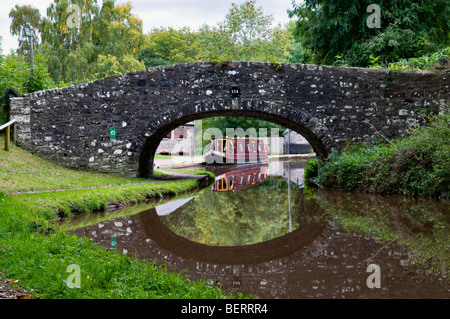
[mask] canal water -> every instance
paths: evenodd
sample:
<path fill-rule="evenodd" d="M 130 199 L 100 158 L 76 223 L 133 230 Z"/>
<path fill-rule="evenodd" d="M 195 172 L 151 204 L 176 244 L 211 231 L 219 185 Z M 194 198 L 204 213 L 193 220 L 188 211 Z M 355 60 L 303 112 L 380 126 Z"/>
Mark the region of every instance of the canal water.
<path fill-rule="evenodd" d="M 72 233 L 90 238 L 103 247 L 111 248 L 111 237 L 116 240 L 118 250 L 178 272 L 183 271 L 192 279 L 202 278 L 221 286 L 228 292 L 238 292 L 263 298 L 450 298 L 448 271 L 450 251 L 449 218 L 450 206 L 449 202 L 423 198 L 355 194 L 305 187 L 303 176 L 304 161 L 291 162 L 273 162 L 263 165 L 252 164 L 235 166 L 207 166 L 216 176 L 216 182 L 207 188 L 172 199 L 131 208 L 109 215 L 93 216 L 91 220 L 69 221 Z"/>

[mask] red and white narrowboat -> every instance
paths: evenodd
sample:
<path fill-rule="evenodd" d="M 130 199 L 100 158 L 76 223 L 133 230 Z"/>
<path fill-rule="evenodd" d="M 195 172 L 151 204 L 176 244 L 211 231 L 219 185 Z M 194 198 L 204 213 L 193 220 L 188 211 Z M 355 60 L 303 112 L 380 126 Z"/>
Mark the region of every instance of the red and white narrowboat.
<path fill-rule="evenodd" d="M 268 155 L 267 146 L 262 139 L 254 138 L 221 138 L 217 139 L 212 139 L 210 143 L 209 150 L 204 156 L 207 164 L 232 164 L 249 163 L 266 162 L 269 160 Z"/>

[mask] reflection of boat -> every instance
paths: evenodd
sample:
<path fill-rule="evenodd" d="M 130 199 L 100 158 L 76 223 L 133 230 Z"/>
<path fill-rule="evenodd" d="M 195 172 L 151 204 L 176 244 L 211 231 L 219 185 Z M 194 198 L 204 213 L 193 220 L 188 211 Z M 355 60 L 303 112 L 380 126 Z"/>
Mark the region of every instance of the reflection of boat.
<path fill-rule="evenodd" d="M 267 146 L 262 139 L 252 138 L 222 138 L 220 139 L 212 139 L 209 148 L 210 149 L 204 156 L 207 164 L 235 164 L 253 162 L 253 163 L 260 162 L 264 162 L 268 161 Z"/>
<path fill-rule="evenodd" d="M 245 169 L 228 172 L 216 177 L 214 185 L 212 188 L 213 191 L 220 192 L 237 191 L 241 190 L 258 185 L 262 184 L 267 176 L 268 166 L 264 165 L 262 166 L 257 166 Z"/>

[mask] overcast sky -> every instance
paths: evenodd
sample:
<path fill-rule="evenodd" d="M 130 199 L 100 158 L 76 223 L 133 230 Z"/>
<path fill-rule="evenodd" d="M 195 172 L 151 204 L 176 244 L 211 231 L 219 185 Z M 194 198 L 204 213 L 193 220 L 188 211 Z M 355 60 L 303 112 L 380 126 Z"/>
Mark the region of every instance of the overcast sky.
<path fill-rule="evenodd" d="M 217 1 L 207 0 L 116 0 L 116 3 L 120 3 L 131 2 L 133 6 L 133 12 L 143 20 L 144 34 L 153 28 L 162 26 L 166 27 L 170 26 L 177 27 L 189 26 L 194 30 L 203 24 L 214 25 L 218 22 L 223 21 L 233 2 L 239 4 L 243 3 L 244 0 Z M 43 17 L 46 15 L 46 9 L 53 0 L 0 0 L 0 35 L 2 38 L 1 46 L 4 54 L 8 53 L 11 49 L 17 48 L 17 38 L 11 36 L 9 31 L 10 23 L 9 12 L 16 4 L 23 5 L 31 5 L 38 9 Z M 275 18 L 274 24 L 289 22 L 289 18 L 286 11 L 292 7 L 292 0 L 256 0 L 256 5 L 263 8 L 264 14 L 273 14 Z M 101 4 L 101 0 L 97 1 Z"/>

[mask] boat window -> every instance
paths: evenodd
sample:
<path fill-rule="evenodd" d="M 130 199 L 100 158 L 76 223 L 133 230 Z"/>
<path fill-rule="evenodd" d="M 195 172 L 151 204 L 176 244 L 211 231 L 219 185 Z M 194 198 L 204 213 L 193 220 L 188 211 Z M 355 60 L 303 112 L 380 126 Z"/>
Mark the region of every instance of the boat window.
<path fill-rule="evenodd" d="M 246 144 L 247 150 L 249 153 L 250 151 L 250 147 L 249 143 Z"/>
<path fill-rule="evenodd" d="M 234 153 L 234 144 L 232 140 L 230 140 L 228 144 L 228 153 Z"/>
<path fill-rule="evenodd" d="M 230 177 L 229 190 L 232 190 L 234 188 L 234 184 L 235 180 L 234 181 L 234 176 L 232 176 Z"/>
<path fill-rule="evenodd" d="M 249 184 L 251 180 L 251 175 L 248 175 L 247 182 L 247 184 Z"/>
<path fill-rule="evenodd" d="M 239 151 L 242 152 L 243 152 L 243 149 L 242 142 L 239 142 Z"/>
<path fill-rule="evenodd" d="M 227 186 L 227 178 L 222 178 L 224 179 L 219 180 L 220 185 L 219 186 L 219 190 L 226 190 Z"/>
<path fill-rule="evenodd" d="M 240 187 L 243 183 L 243 181 L 244 177 L 242 175 L 239 180 L 239 185 Z"/>

